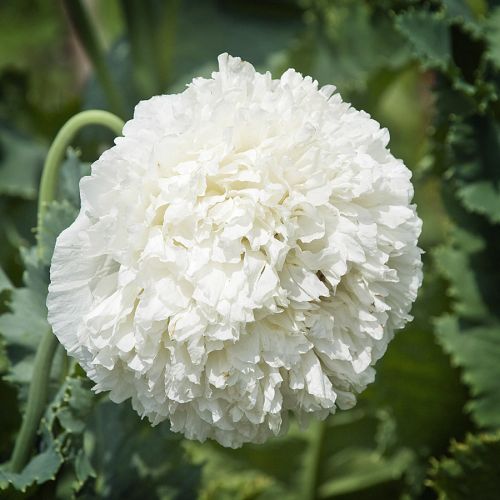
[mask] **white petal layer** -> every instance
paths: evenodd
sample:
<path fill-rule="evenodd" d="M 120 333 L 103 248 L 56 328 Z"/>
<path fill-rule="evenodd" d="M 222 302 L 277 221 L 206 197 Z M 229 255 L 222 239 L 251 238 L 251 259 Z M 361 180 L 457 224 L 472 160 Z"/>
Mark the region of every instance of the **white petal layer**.
<path fill-rule="evenodd" d="M 408 169 L 388 152 L 388 132 L 366 114 L 354 109 L 329 87 L 318 90 L 318 83 L 289 69 L 279 80 L 257 73 L 250 64 L 224 54 L 219 57 L 220 70 L 209 79 L 195 79 L 182 94 L 156 96 L 137 105 L 134 118 L 125 125 L 124 136 L 93 165 L 91 175 L 80 182 L 82 208 L 76 222 L 59 236 L 53 258 L 48 300 L 49 320 L 57 337 L 96 383 L 95 391 L 108 391 L 116 403 L 131 397 L 134 409 L 154 424 L 169 418 L 173 429 L 195 439 L 213 438 L 225 446 L 237 447 L 246 442 L 261 442 L 285 429 L 290 411 L 303 421 L 312 415 L 322 418 L 336 410 L 354 406 L 356 395 L 374 379 L 374 363 L 382 356 L 396 329 L 403 327 L 422 280 L 420 252 L 416 244 L 422 225 L 411 202 L 413 192 Z"/>

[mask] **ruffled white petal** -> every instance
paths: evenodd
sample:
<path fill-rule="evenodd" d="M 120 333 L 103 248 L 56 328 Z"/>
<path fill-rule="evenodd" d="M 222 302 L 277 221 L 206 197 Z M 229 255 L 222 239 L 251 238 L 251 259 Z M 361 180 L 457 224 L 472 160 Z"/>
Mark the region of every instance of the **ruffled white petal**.
<path fill-rule="evenodd" d="M 344 103 L 331 85 L 318 90 L 317 82 L 290 69 L 278 80 L 256 72 L 250 64 L 224 54 L 219 57 L 219 71 L 209 79 L 195 79 L 182 94 L 157 96 L 139 103 L 121 138 L 93 164 L 91 175 L 80 182 L 82 206 L 76 222 L 59 236 L 53 257 L 48 300 L 49 320 L 59 340 L 96 383 L 95 391 L 108 391 L 113 402 L 131 398 L 134 409 L 155 424 L 169 418 L 173 429 L 195 439 L 213 438 L 225 446 L 237 447 L 246 442 L 260 442 L 286 429 L 290 411 L 304 422 L 312 415 L 322 419 L 337 409 L 352 408 L 357 394 L 375 379 L 373 365 L 384 353 L 394 333 L 412 318 L 408 314 L 422 280 L 420 251 L 416 244 L 422 225 L 411 202 L 413 190 L 408 169 L 388 152 L 389 133 L 367 115 Z"/>

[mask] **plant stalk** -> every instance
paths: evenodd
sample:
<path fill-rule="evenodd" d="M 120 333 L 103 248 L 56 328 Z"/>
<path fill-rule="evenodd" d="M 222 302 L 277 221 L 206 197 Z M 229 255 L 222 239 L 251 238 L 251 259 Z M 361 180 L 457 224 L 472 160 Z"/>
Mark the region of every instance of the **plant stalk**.
<path fill-rule="evenodd" d="M 48 153 L 43 170 L 39 192 L 38 207 L 38 219 L 37 232 L 40 231 L 42 222 L 46 211 L 47 204 L 54 200 L 56 195 L 57 184 L 60 168 L 68 146 L 78 131 L 83 127 L 87 125 L 101 125 L 110 129 L 118 135 L 121 135 L 124 123 L 121 119 L 109 112 L 98 110 L 90 110 L 81 112 L 69 119 L 56 136 Z"/>
<path fill-rule="evenodd" d="M 32 447 L 40 421 L 43 415 L 48 394 L 48 382 L 54 354 L 57 347 L 57 341 L 51 330 L 47 330 L 43 336 L 36 353 L 32 380 L 28 394 L 28 401 L 22 426 L 16 441 L 10 465 L 12 471 L 18 473 L 23 469 L 29 458 Z"/>
<path fill-rule="evenodd" d="M 155 49 L 153 41 L 154 31 L 154 24 L 152 21 L 152 9 L 151 0 L 121 0 L 121 6 L 127 29 L 133 66 L 133 76 L 135 84 L 141 98 L 145 98 L 156 94 L 158 90 L 158 70 L 155 63 Z"/>
<path fill-rule="evenodd" d="M 153 36 L 155 63 L 158 75 L 158 85 L 157 92 L 165 93 L 170 82 L 171 76 L 171 72 L 174 56 L 177 11 L 179 7 L 179 0 L 169 0 L 159 4 L 158 13 L 154 15 L 155 25 Z"/>
<path fill-rule="evenodd" d="M 326 420 L 314 422 L 313 434 L 310 446 L 310 460 L 305 465 L 305 474 L 304 489 L 302 498 L 305 500 L 315 500 L 317 497 L 317 493 L 319 485 L 320 475 L 320 467 L 323 454 L 323 447 L 326 429 Z"/>
<path fill-rule="evenodd" d="M 126 107 L 121 93 L 109 70 L 106 60 L 103 47 L 100 41 L 88 12 L 80 0 L 63 0 L 63 4 L 71 24 L 85 52 L 93 65 L 97 78 L 102 87 L 107 99 L 111 110 L 118 115 L 122 117 L 126 116 Z"/>
<path fill-rule="evenodd" d="M 29 389 L 26 409 L 22 425 L 17 437 L 10 463 L 11 470 L 15 473 L 19 473 L 29 460 L 40 421 L 44 413 L 48 393 L 50 374 L 53 360 L 58 344 L 57 339 L 50 328 L 44 333 L 36 353 L 32 381 Z M 96 110 L 82 112 L 71 118 L 61 129 L 54 140 L 49 150 L 44 166 L 39 192 L 37 230 L 40 231 L 47 206 L 56 196 L 58 176 L 63 158 L 67 148 L 77 132 L 84 126 L 93 124 L 107 127 L 120 136 L 124 123 L 121 119 L 108 112 Z"/>

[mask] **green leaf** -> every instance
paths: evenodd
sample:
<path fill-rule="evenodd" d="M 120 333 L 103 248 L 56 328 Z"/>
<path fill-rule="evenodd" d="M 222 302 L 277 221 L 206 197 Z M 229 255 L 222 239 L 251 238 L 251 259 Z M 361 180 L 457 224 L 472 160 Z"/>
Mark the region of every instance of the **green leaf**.
<path fill-rule="evenodd" d="M 77 453 L 74 463 L 75 474 L 76 478 L 76 487 L 72 486 L 74 491 L 78 491 L 86 482 L 92 478 L 95 478 L 96 474 L 91 464 L 88 456 L 83 449 L 79 449 Z"/>
<path fill-rule="evenodd" d="M 500 69 L 500 6 L 494 9 L 490 12 L 488 17 L 486 33 L 487 49 L 487 56 L 493 63 L 497 69 Z"/>
<path fill-rule="evenodd" d="M 271 479 L 264 474 L 253 471 L 242 470 L 236 474 L 234 473 L 228 473 L 222 466 L 217 476 L 208 484 L 203 488 L 201 497 L 205 500 L 251 500 L 256 499 L 263 500 L 277 498 L 285 500 L 291 499 L 290 495 L 281 489 L 277 488 Z"/>
<path fill-rule="evenodd" d="M 491 282 L 491 270 L 482 267 L 483 262 L 491 265 L 489 256 L 487 252 L 489 248 L 484 238 L 471 230 L 453 226 L 449 233 L 449 241 L 447 245 L 443 245 L 434 249 L 433 256 L 438 270 L 449 282 L 447 293 L 453 300 L 452 309 L 459 315 L 469 320 L 482 321 L 491 316 L 490 310 L 485 301 L 485 293 L 495 288 L 495 284 Z"/>
<path fill-rule="evenodd" d="M 474 20 L 474 17 L 470 7 L 467 2 L 467 0 L 443 0 L 446 16 L 450 19 L 456 21 L 470 21 Z"/>
<path fill-rule="evenodd" d="M 32 379 L 33 375 L 34 354 L 27 354 L 23 352 L 20 358 L 15 354 L 10 353 L 9 360 L 8 371 L 3 377 L 4 380 L 13 384 L 28 386 Z M 22 396 L 20 393 L 20 399 L 24 400 L 26 396 L 23 392 Z"/>
<path fill-rule="evenodd" d="M 11 308 L 20 311 L 28 299 L 34 303 L 38 302 L 37 314 L 42 321 L 37 324 L 41 325 L 47 313 L 45 304 L 49 280 L 49 268 L 56 240 L 59 234 L 74 221 L 77 211 L 69 202 L 65 200 L 61 202 L 55 201 L 48 206 L 41 224 L 39 232 L 36 236 L 37 244 L 29 249 L 21 248 L 20 252 L 25 268 L 23 279 L 26 288 L 18 289 L 14 295 Z M 24 298 L 23 306 L 15 304 L 19 294 Z M 0 316 L 0 334 L 2 331 L 2 320 Z M 20 318 L 19 323 L 23 322 Z"/>
<path fill-rule="evenodd" d="M 376 366 L 377 373 L 375 381 L 360 397 L 361 402 L 365 401 L 377 407 L 387 408 L 393 416 L 396 422 L 399 442 L 402 446 L 410 447 L 424 456 L 443 451 L 452 437 L 460 435 L 465 431 L 468 421 L 462 411 L 467 396 L 465 388 L 461 383 L 459 371 L 451 366 L 449 358 L 435 340 L 432 318 L 440 314 L 449 305 L 445 293 L 445 284 L 433 268 L 431 262 L 424 262 L 426 274 L 417 301 L 412 310 L 415 319 L 402 331 L 398 333 L 389 345 L 386 353 Z"/>
<path fill-rule="evenodd" d="M 449 176 L 458 181 L 458 188 L 466 183 L 476 181 L 489 180 L 497 185 L 500 179 L 497 167 L 497 160 L 500 153 L 500 126 L 488 116 L 475 116 L 465 117 L 447 117 L 449 128 L 445 141 L 448 153 L 449 171 Z M 467 113 L 467 109 L 461 109 L 461 113 Z"/>
<path fill-rule="evenodd" d="M 64 431 L 70 434 L 75 434 L 82 433 L 84 429 L 85 419 L 89 415 L 93 405 L 93 395 L 90 389 L 91 383 L 84 377 L 77 376 L 73 377 L 68 377 L 59 394 L 51 405 L 49 414 L 46 418 L 46 424 L 50 430 L 56 419 Z"/>
<path fill-rule="evenodd" d="M 294 43 L 303 26 L 301 9 L 291 6 L 288 10 L 284 5 L 282 10 L 285 15 L 276 15 L 275 7 L 264 2 L 219 2 L 215 0 L 184 0 L 176 6 L 174 19 L 167 20 L 176 36 L 168 37 L 175 44 L 166 46 L 163 50 L 172 52 L 172 59 L 168 65 L 168 88 L 157 88 L 156 93 L 170 93 L 183 91 L 186 84 L 196 77 L 209 77 L 212 71 L 217 70 L 217 56 L 225 52 L 238 56 L 265 70 L 269 70 L 276 58 L 280 59 Z M 111 47 L 107 62 L 115 81 L 119 81 L 130 113 L 137 102 L 145 96 L 133 85 L 139 76 L 142 80 L 149 75 L 137 75 L 131 60 L 131 46 L 127 39 L 120 39 Z M 106 104 L 102 90 L 94 78 L 90 79 L 85 98 L 85 108 L 103 108 Z"/>
<path fill-rule="evenodd" d="M 409 10 L 396 16 L 395 24 L 398 29 L 408 40 L 411 44 L 413 48 L 415 56 L 420 60 L 424 68 L 436 67 L 446 71 L 451 61 L 451 45 L 449 29 L 443 13 L 439 12 L 431 12 L 424 10 Z"/>
<path fill-rule="evenodd" d="M 52 202 L 47 209 L 45 217 L 42 223 L 40 232 L 37 236 L 37 246 L 21 252 L 24 259 L 26 269 L 23 280 L 28 287 L 13 289 L 7 302 L 10 311 L 0 317 L 0 333 L 9 344 L 35 349 L 38 344 L 40 337 L 49 327 L 46 320 L 47 312 L 45 303 L 49 278 L 48 269 L 56 239 L 60 232 L 70 224 L 74 219 L 76 211 L 67 201 L 60 202 Z"/>
<path fill-rule="evenodd" d="M 458 189 L 457 194 L 464 205 L 466 209 L 479 214 L 487 216 L 492 223 L 496 224 L 500 224 L 500 190 L 490 181 L 477 181 L 479 182 L 469 183 Z"/>
<path fill-rule="evenodd" d="M 500 477 L 500 433 L 490 434 L 468 435 L 463 443 L 453 442 L 450 448 L 450 456 L 438 460 L 433 458 L 431 464 L 429 485 L 438 493 L 439 500 L 470 500 L 474 499 L 489 500 L 496 500 L 498 496 L 498 481 Z"/>
<path fill-rule="evenodd" d="M 16 196 L 27 199 L 35 199 L 37 195 L 39 178 L 45 155 L 45 149 L 32 140 L 24 138 L 6 129 L 2 128 L 0 131 L 0 195 Z"/>
<path fill-rule="evenodd" d="M 446 139 L 448 148 L 450 165 L 448 173 L 452 180 L 452 187 L 456 192 L 457 197 L 467 211 L 484 216 L 488 219 L 490 223 L 496 224 L 500 223 L 500 176 L 497 165 L 500 154 L 500 129 L 498 123 L 489 118 L 481 117 L 472 117 L 468 119 L 458 118 L 453 120 Z"/>
<path fill-rule="evenodd" d="M 49 137 L 53 136 L 68 114 L 78 111 L 78 71 L 73 70 L 73 57 L 68 49 L 66 20 L 59 4 L 42 0 L 22 0 L 18 2 L 0 2 L 0 72 L 8 88 L 4 95 L 2 88 L 2 115 L 8 122 L 37 127 L 36 134 L 40 133 Z M 50 64 L 47 57 L 50 53 L 52 60 L 58 60 L 61 64 Z"/>
<path fill-rule="evenodd" d="M 45 316 L 47 311 L 46 312 L 45 302 L 48 288 L 49 278 L 49 270 L 48 265 L 41 261 L 41 255 L 36 245 L 28 249 L 26 248 L 20 248 L 20 252 L 24 267 L 23 279 L 25 287 L 21 289 L 29 290 L 34 300 L 38 301 Z"/>
<path fill-rule="evenodd" d="M 12 289 L 12 285 L 9 279 L 2 268 L 0 266 L 0 292 L 1 292 Z"/>
<path fill-rule="evenodd" d="M 205 67 L 209 71 L 207 64 L 215 70 L 218 55 L 226 51 L 256 65 L 267 65 L 270 55 L 290 48 L 301 28 L 301 11 L 291 9 L 287 16 L 277 16 L 263 4 L 254 8 L 250 17 L 244 6 L 228 3 L 223 6 L 213 0 L 200 2 L 196 0 L 186 0 L 181 3 L 177 13 L 177 34 L 182 37 L 182 43 L 178 43 L 174 52 L 172 68 L 176 69 L 176 77 L 174 81 L 181 79 L 185 82 L 193 76 L 200 67 Z M 204 27 L 201 31 L 200 26 Z"/>
<path fill-rule="evenodd" d="M 93 395 L 90 389 L 90 382 L 86 377 L 82 377 L 74 367 L 48 406 L 40 427 L 41 439 L 40 447 L 42 451 L 34 456 L 20 474 L 9 473 L 7 464 L 0 471 L 0 487 L 5 488 L 10 484 L 17 490 L 25 491 L 27 487 L 53 480 L 64 462 L 66 471 L 72 465 L 75 472 L 75 480 L 72 486 L 73 493 L 79 490 L 87 479 L 92 476 L 92 470 L 86 457 L 82 456 L 83 440 L 83 431 L 85 427 L 85 421 L 93 406 Z"/>
<path fill-rule="evenodd" d="M 2 3 L 0 10 L 0 27 L 3 42 L 0 46 L 0 68 L 10 65 L 15 65 L 19 67 L 27 67 L 35 56 L 42 56 L 43 48 L 53 44 L 60 34 L 57 17 L 53 14 L 57 13 L 56 6 L 38 0 L 27 4 L 16 4 Z"/>
<path fill-rule="evenodd" d="M 473 11 L 470 4 L 467 0 L 442 0 L 445 15 L 447 20 L 450 24 L 459 25 L 465 30 L 472 34 L 475 38 L 482 37 L 484 30 L 484 24 L 478 15 L 478 13 Z"/>
<path fill-rule="evenodd" d="M 463 248 L 443 245 L 435 249 L 433 253 L 438 270 L 449 280 L 450 284 L 448 294 L 455 300 L 454 305 L 454 310 L 462 316 L 472 319 L 479 319 L 490 314 L 484 302 L 476 275 L 472 269 L 469 260 L 469 255 L 465 252 Z"/>
<path fill-rule="evenodd" d="M 0 316 L 0 333 L 2 337 L 2 349 L 8 356 L 2 363 L 4 373 L 3 380 L 20 386 L 19 399 L 24 402 L 26 395 L 26 389 L 32 379 L 34 353 L 43 334 L 50 328 L 47 322 L 47 311 L 45 303 L 48 283 L 48 268 L 57 236 L 74 218 L 76 211 L 67 201 L 50 203 L 37 237 L 37 245 L 29 249 L 20 249 L 25 266 L 24 280 L 26 287 L 9 289 L 6 298 L 7 311 Z M 3 487 L 11 486 L 22 491 L 33 484 L 39 484 L 53 479 L 63 461 L 71 458 L 74 462 L 82 445 L 81 433 L 84 429 L 83 415 L 88 409 L 90 394 L 89 387 L 82 389 L 82 380 L 69 377 L 65 382 L 49 408 L 42 424 L 43 436 L 40 448 L 43 451 L 36 455 L 20 474 L 9 475 L 4 469 Z M 75 492 L 83 485 L 81 478 L 86 477 L 85 458 L 80 456 L 78 473 L 72 487 Z M 2 272 L 0 276 L 1 288 L 9 287 L 10 283 Z M 53 376 L 58 374 L 57 363 L 54 363 Z M 64 368 L 60 365 L 59 372 Z"/>
<path fill-rule="evenodd" d="M 204 463 L 202 489 L 203 497 L 212 499 L 225 498 L 270 498 L 303 499 L 311 490 L 319 499 L 348 493 L 355 494 L 357 498 L 369 498 L 369 487 L 376 487 L 387 494 L 406 490 L 406 477 L 413 466 L 414 455 L 411 450 L 398 447 L 394 420 L 385 411 L 372 414 L 358 409 L 333 415 L 324 422 L 313 422 L 307 430 L 300 430 L 294 424 L 287 435 L 273 439 L 261 445 L 246 445 L 236 450 L 224 448 L 212 442 L 202 443 L 188 442 L 187 447 L 195 462 Z"/>
<path fill-rule="evenodd" d="M 90 175 L 90 164 L 81 161 L 79 152 L 69 147 L 67 151 L 67 156 L 60 169 L 60 177 L 58 193 L 58 199 L 69 202 L 69 204 L 76 208 L 80 208 L 80 197 L 79 184 L 80 180 L 83 176 Z"/>
<path fill-rule="evenodd" d="M 7 355 L 5 346 L 5 342 L 0 337 L 0 376 L 3 376 L 8 370 L 10 366 L 10 363 Z"/>
<path fill-rule="evenodd" d="M 83 448 L 84 434 L 87 420 L 95 405 L 95 397 L 91 390 L 91 382 L 73 362 L 70 371 L 61 387 L 48 407 L 41 424 L 42 443 L 53 448 L 60 454 L 65 465 L 63 474 L 71 479 L 68 483 L 71 496 L 80 491 L 86 482 L 95 475 Z"/>
<path fill-rule="evenodd" d="M 76 214 L 76 210 L 66 201 L 61 202 L 52 202 L 48 207 L 37 238 L 37 245 L 29 249 L 21 249 L 25 270 L 23 277 L 26 287 L 16 288 L 9 292 L 6 302 L 8 311 L 0 316 L 0 334 L 5 343 L 10 365 L 8 372 L 4 377 L 7 381 L 22 385 L 28 385 L 31 379 L 33 366 L 33 356 L 42 336 L 50 327 L 47 321 L 46 297 L 49 279 L 49 266 L 56 239 L 60 232 L 72 222 Z"/>
<path fill-rule="evenodd" d="M 360 91 L 367 87 L 369 78 L 381 69 L 398 69 L 408 62 L 411 55 L 408 44 L 402 35 L 397 31 L 389 18 L 377 14 L 373 8 L 364 2 L 355 3 L 339 2 L 324 2 L 317 6 L 316 17 L 309 24 L 309 31 L 302 43 L 305 47 L 292 56 L 291 64 L 297 69 L 316 78 L 322 84 L 335 84 L 342 93 L 355 90 Z"/>
<path fill-rule="evenodd" d="M 86 427 L 84 449 L 95 472 L 95 482 L 85 490 L 91 491 L 83 498 L 92 499 L 126 499 L 135 500 L 166 498 L 195 498 L 198 487 L 200 468 L 191 464 L 185 454 L 180 437 L 171 433 L 168 429 L 168 423 L 162 424 L 154 428 L 148 422 L 141 420 L 128 404 L 117 405 L 105 399 L 93 411 Z"/>
<path fill-rule="evenodd" d="M 326 498 L 348 494 L 373 487 L 387 482 L 399 480 L 408 470 L 415 458 L 413 453 L 407 449 L 403 449 L 388 458 L 384 458 L 381 454 L 376 452 L 368 453 L 358 450 L 347 450 L 338 457 L 332 464 L 340 472 L 336 473 L 341 476 L 344 471 L 344 477 L 340 477 L 332 480 L 322 485 L 319 490 L 319 498 Z"/>
<path fill-rule="evenodd" d="M 438 340 L 446 351 L 450 354 L 454 363 L 462 368 L 464 380 L 470 388 L 472 395 L 474 399 L 467 404 L 467 409 L 471 412 L 474 419 L 480 426 L 491 428 L 500 427 L 500 392 L 498 384 L 500 377 L 500 365 L 498 361 L 500 357 L 500 322 L 489 325 L 467 328 L 460 328 L 459 319 L 452 315 L 445 315 L 436 320 Z"/>
<path fill-rule="evenodd" d="M 8 471 L 8 465 L 0 467 L 0 490 L 7 489 L 11 484 L 16 490 L 25 491 L 30 486 L 34 484 L 41 484 L 47 481 L 55 479 L 55 476 L 62 463 L 62 457 L 55 449 L 50 448 L 35 456 L 19 474 L 12 473 Z"/>
<path fill-rule="evenodd" d="M 73 222 L 77 214 L 77 210 L 68 201 L 64 200 L 61 202 L 55 201 L 50 204 L 46 211 L 44 219 L 41 225 L 39 234 L 37 234 L 37 249 L 39 253 L 41 262 L 46 265 L 50 264 L 56 240 L 59 234 Z"/>
<path fill-rule="evenodd" d="M 26 288 L 20 288 L 12 291 L 9 299 L 7 303 L 11 311 L 1 316 L 0 317 L 0 333 L 9 345 L 19 346 L 34 350 L 38 344 L 42 334 L 48 329 L 48 324 L 46 320 L 46 307 L 35 292 Z"/>
<path fill-rule="evenodd" d="M 225 498 L 237 498 L 241 499 L 254 498 L 266 491 L 272 491 L 281 498 L 287 498 L 291 496 L 291 492 L 286 488 L 287 484 L 296 488 L 300 488 L 300 480 L 309 442 L 309 437 L 306 433 L 300 434 L 294 430 L 286 436 L 271 440 L 261 445 L 246 445 L 237 450 L 227 449 L 211 441 L 203 443 L 190 442 L 186 444 L 188 451 L 195 463 L 204 464 L 202 488 L 203 494 L 212 499 Z"/>

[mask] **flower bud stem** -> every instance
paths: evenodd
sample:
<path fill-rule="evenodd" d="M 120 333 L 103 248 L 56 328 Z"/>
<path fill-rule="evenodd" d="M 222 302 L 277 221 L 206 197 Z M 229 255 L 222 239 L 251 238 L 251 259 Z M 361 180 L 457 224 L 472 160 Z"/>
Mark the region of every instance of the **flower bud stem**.
<path fill-rule="evenodd" d="M 57 182 L 61 165 L 69 145 L 78 131 L 83 127 L 87 125 L 101 125 L 110 129 L 120 136 L 124 123 L 121 119 L 109 112 L 98 110 L 90 110 L 81 112 L 69 119 L 59 132 L 52 144 L 46 159 L 40 184 L 38 204 L 38 219 L 37 232 L 40 232 L 41 226 L 45 213 L 47 205 L 55 199 L 57 187 Z"/>
<path fill-rule="evenodd" d="M 38 427 L 44 412 L 48 393 L 49 381 L 53 358 L 58 344 L 57 339 L 50 328 L 44 333 L 39 344 L 35 357 L 32 381 L 28 393 L 28 397 L 24 419 L 16 441 L 10 464 L 12 472 L 19 473 L 24 467 L 29 459 Z M 39 190 L 38 219 L 37 231 L 40 231 L 48 204 L 54 200 L 56 195 L 58 176 L 61 164 L 68 146 L 78 131 L 86 125 L 101 125 L 109 128 L 118 135 L 121 135 L 124 123 L 121 119 L 108 112 L 97 110 L 91 110 L 79 113 L 70 119 L 58 133 L 49 150 L 45 163 Z"/>

